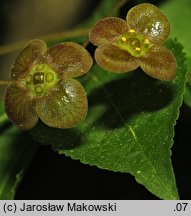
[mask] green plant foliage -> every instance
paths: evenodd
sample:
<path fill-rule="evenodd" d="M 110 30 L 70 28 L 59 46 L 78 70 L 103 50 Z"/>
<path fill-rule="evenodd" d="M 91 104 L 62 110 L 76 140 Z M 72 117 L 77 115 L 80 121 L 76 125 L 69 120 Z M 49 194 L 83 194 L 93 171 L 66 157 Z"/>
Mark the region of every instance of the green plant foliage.
<path fill-rule="evenodd" d="M 164 2 L 160 7 L 161 10 L 165 13 L 169 20 L 171 24 L 171 29 L 172 29 L 171 33 L 171 37 L 177 37 L 181 43 L 182 43 L 187 54 L 190 58 L 191 61 L 191 45 L 190 41 L 191 35 L 191 29 L 189 28 L 190 24 L 191 16 L 191 7 L 190 0 L 167 0 L 169 1 L 164 1 Z"/>
<path fill-rule="evenodd" d="M 177 37 L 184 47 L 184 51 L 186 52 L 189 72 L 190 75 L 191 73 L 191 45 L 190 41 L 191 35 L 191 28 L 187 27 L 190 26 L 191 14 L 191 7 L 190 0 L 180 0 L 182 1 L 176 0 L 169 0 L 163 3 L 160 8 L 161 8 L 168 17 L 171 23 L 171 24 L 173 31 L 171 32 L 171 36 L 176 37 Z M 188 82 L 186 86 L 184 101 L 187 106 L 191 107 L 191 82 Z M 179 13 L 176 12 L 178 7 L 178 9 Z"/>
<path fill-rule="evenodd" d="M 10 124 L 7 120 L 6 116 L 1 111 L 0 120 L 0 199 L 13 199 L 17 187 L 25 171 L 32 159 L 37 149 L 37 145 L 30 139 L 29 135 L 21 131 L 15 127 Z M 2 103 L 0 103 L 0 110 L 2 110 Z"/>
<path fill-rule="evenodd" d="M 32 130 L 32 134 L 36 139 L 44 144 L 51 144 L 53 149 L 74 159 L 86 164 L 98 166 L 100 168 L 120 172 L 131 173 L 139 183 L 144 185 L 148 190 L 157 196 L 162 199 L 178 199 L 178 194 L 174 175 L 171 163 L 171 148 L 173 143 L 174 129 L 173 129 L 179 114 L 179 108 L 182 103 L 183 95 L 186 79 L 186 74 L 185 57 L 182 51 L 182 46 L 176 42 L 171 40 L 166 44 L 172 51 L 176 57 L 178 66 L 177 70 L 177 74 L 174 80 L 166 82 L 153 79 L 146 75 L 139 69 L 135 72 L 118 75 L 106 72 L 95 64 L 91 71 L 82 81 L 88 93 L 89 101 L 89 111 L 87 119 L 77 128 L 66 130 L 56 129 L 50 128 L 40 123 Z"/>

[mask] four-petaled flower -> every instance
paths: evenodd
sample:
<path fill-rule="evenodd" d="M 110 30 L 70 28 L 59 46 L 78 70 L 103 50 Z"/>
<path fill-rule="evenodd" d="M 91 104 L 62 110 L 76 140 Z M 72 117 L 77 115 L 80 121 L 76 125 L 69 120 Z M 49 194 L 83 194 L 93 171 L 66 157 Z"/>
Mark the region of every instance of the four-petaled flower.
<path fill-rule="evenodd" d="M 39 118 L 46 124 L 51 127 L 62 128 L 69 128 L 77 125 L 84 119 L 87 113 L 87 97 L 84 89 L 79 82 L 72 78 L 83 75 L 89 70 L 92 65 L 92 59 L 88 52 L 81 46 L 72 42 L 67 42 L 58 44 L 48 49 L 44 41 L 40 40 L 31 40 L 19 55 L 16 60 L 11 71 L 11 77 L 12 81 L 7 88 L 4 99 L 5 103 L 5 110 L 10 120 L 20 128 L 24 130 L 28 130 L 35 126 Z"/>
<path fill-rule="evenodd" d="M 95 50 L 95 58 L 98 64 L 105 69 L 112 72 L 121 73 L 131 71 L 140 66 L 144 72 L 152 77 L 163 80 L 170 80 L 175 76 L 176 68 L 176 61 L 171 51 L 162 45 L 163 41 L 168 38 L 170 31 L 170 23 L 166 17 L 158 8 L 151 4 L 147 3 L 143 3 L 136 6 L 129 10 L 126 19 L 126 21 L 120 18 L 110 17 L 102 19 L 96 23 L 90 31 L 89 36 L 90 42 L 99 47 Z"/>

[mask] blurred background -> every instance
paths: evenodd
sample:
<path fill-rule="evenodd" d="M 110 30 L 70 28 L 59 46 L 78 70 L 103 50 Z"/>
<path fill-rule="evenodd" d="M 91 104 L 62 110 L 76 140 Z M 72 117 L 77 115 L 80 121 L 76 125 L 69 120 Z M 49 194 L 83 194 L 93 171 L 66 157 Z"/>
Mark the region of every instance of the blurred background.
<path fill-rule="evenodd" d="M 42 35 L 49 34 L 66 30 L 71 28 L 85 20 L 90 16 L 94 8 L 99 4 L 99 0 L 45 0 L 0 0 L 0 27 L 1 31 L 0 38 L 0 46 L 6 44 L 18 41 L 25 39 L 37 38 Z M 12 52 L 5 55 L 0 55 L 0 79 L 5 80 L 9 79 L 10 68 L 13 63 L 15 58 L 19 51 L 15 52 Z M 0 99 L 2 97 L 5 87 L 0 86 L 0 92 L 1 94 Z"/>

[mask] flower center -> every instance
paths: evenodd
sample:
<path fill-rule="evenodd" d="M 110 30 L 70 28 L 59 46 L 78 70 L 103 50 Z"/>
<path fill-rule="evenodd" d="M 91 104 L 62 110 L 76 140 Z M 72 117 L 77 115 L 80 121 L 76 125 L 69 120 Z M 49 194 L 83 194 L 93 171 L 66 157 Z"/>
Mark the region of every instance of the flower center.
<path fill-rule="evenodd" d="M 44 64 L 39 64 L 32 67 L 33 68 L 29 71 L 28 75 L 25 80 L 26 85 L 29 87 L 35 96 L 42 96 L 50 89 L 54 87 L 57 83 L 59 79 L 59 78 L 54 70 L 51 69 L 48 65 Z"/>
<path fill-rule="evenodd" d="M 122 49 L 128 51 L 132 56 L 136 57 L 140 57 L 144 55 L 152 46 L 152 45 L 149 40 L 142 35 L 135 32 L 135 30 L 131 29 L 130 31 L 125 34 L 120 36 L 116 41 L 115 45 L 116 45 Z"/>

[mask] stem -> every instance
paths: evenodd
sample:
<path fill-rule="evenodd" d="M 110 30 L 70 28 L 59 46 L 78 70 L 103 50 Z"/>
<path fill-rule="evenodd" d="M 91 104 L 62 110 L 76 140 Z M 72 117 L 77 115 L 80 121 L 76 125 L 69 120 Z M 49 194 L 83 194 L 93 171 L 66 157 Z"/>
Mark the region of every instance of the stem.
<path fill-rule="evenodd" d="M 114 14 L 125 4 L 129 1 L 131 0 L 122 0 L 118 2 L 108 14 L 108 16 L 112 16 Z"/>
<path fill-rule="evenodd" d="M 36 37 L 47 42 L 63 40 L 64 39 L 78 37 L 87 35 L 89 31 L 89 28 L 84 28 L 86 29 L 78 29 L 68 30 L 61 32 L 46 35 L 38 36 Z M 35 38 L 30 38 L 25 40 L 24 40 L 7 44 L 2 46 L 0 46 L 0 55 L 6 54 L 11 52 L 16 51 L 20 49 L 30 40 L 34 39 Z M 108 14 L 107 16 L 112 16 L 117 11 L 126 3 L 131 0 L 120 0 L 113 8 Z M 89 44 L 89 40 L 87 39 L 83 44 L 84 48 L 85 47 Z"/>
<path fill-rule="evenodd" d="M 110 13 L 109 11 L 107 15 L 108 17 L 111 16 L 117 12 L 115 11 L 118 11 L 123 5 L 129 1 L 131 0 L 121 0 L 118 2 L 117 3 L 110 11 Z M 84 40 L 84 43 L 82 45 L 84 48 L 87 47 L 90 42 L 88 38 L 85 42 Z"/>
<path fill-rule="evenodd" d="M 47 35 L 37 36 L 37 38 L 44 40 L 47 42 L 53 41 L 57 41 L 69 38 L 84 36 L 88 34 L 89 30 L 89 28 L 85 28 L 87 29 L 79 29 L 69 30 L 62 32 L 60 32 L 52 34 Z M 1 55 L 18 50 L 22 48 L 29 40 L 32 40 L 32 38 L 30 39 L 23 40 L 21 41 L 15 42 L 5 45 L 4 45 L 0 47 L 0 55 Z"/>
<path fill-rule="evenodd" d="M 0 86 L 5 85 L 7 85 L 11 83 L 11 81 L 8 81 L 0 80 Z"/>

